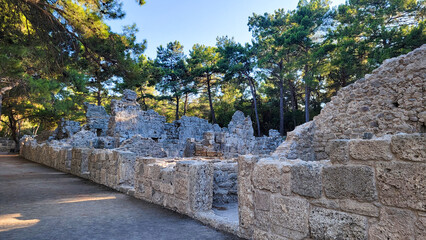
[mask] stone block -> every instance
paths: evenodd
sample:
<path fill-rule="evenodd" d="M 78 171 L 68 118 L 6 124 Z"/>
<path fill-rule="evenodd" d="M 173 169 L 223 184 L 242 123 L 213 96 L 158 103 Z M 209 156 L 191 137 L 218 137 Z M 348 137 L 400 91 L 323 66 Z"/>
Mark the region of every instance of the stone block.
<path fill-rule="evenodd" d="M 255 164 L 258 160 L 258 158 L 257 156 L 249 155 L 242 155 L 244 156 L 239 156 L 238 161 L 238 171 L 239 177 L 248 176 L 250 176 L 251 175 Z"/>
<path fill-rule="evenodd" d="M 252 239 L 255 240 L 260 240 L 271 239 L 270 234 L 268 232 L 260 230 L 261 229 L 254 229 L 253 235 Z"/>
<path fill-rule="evenodd" d="M 276 226 L 280 226 L 279 232 L 271 232 L 275 234 L 281 235 L 288 238 L 294 238 L 297 231 L 297 238 L 302 238 L 307 236 L 309 232 L 308 220 L 309 212 L 309 204 L 307 200 L 301 198 L 293 197 L 287 197 L 276 195 L 273 196 L 271 211 L 271 224 Z"/>
<path fill-rule="evenodd" d="M 240 206 L 239 204 L 239 212 L 238 210 L 239 216 L 239 223 L 241 228 L 251 228 L 253 224 L 254 220 L 254 210 L 255 209 L 244 206 Z"/>
<path fill-rule="evenodd" d="M 424 216 L 419 216 L 416 222 L 415 223 L 415 231 L 416 239 L 423 239 L 426 235 L 426 217 Z"/>
<path fill-rule="evenodd" d="M 339 140 L 334 140 L 330 141 L 325 150 L 328 155 L 331 162 L 337 164 L 335 163 L 346 164 L 349 160 L 349 153 L 348 144 L 349 140 L 345 139 L 337 139 Z"/>
<path fill-rule="evenodd" d="M 282 172 L 281 167 L 279 164 L 268 161 L 269 162 L 258 162 L 254 167 L 252 179 L 253 179 L 253 183 L 255 188 L 262 190 L 267 190 L 273 192 L 281 192 L 282 176 Z"/>
<path fill-rule="evenodd" d="M 322 165 L 313 163 L 305 162 L 292 166 L 291 171 L 291 190 L 295 193 L 303 196 L 315 198 L 320 198 L 322 191 L 322 181 L 321 177 Z"/>
<path fill-rule="evenodd" d="M 189 215 L 191 214 L 189 208 L 188 201 L 186 200 L 184 200 L 176 198 L 173 200 L 175 201 L 174 204 L 176 208 L 176 210 L 180 213 L 184 214 Z"/>
<path fill-rule="evenodd" d="M 380 202 L 386 205 L 407 208 L 418 209 L 416 210 L 426 211 L 426 164 L 417 164 L 401 162 L 392 162 L 388 163 L 378 163 L 376 167 L 377 175 L 377 183 Z"/>
<path fill-rule="evenodd" d="M 253 194 L 254 194 L 253 186 L 250 177 L 245 177 L 239 176 L 238 181 L 238 198 L 239 206 L 246 206 L 252 208 L 253 208 L 254 200 Z"/>
<path fill-rule="evenodd" d="M 141 179 L 143 180 L 138 180 L 136 181 L 135 192 L 135 196 L 141 198 L 145 200 L 150 201 L 152 200 L 152 194 L 153 190 L 151 181 L 147 179 Z"/>
<path fill-rule="evenodd" d="M 260 210 L 269 211 L 270 209 L 271 198 L 271 194 L 269 192 L 263 191 L 255 191 L 255 208 L 256 210 Z"/>
<path fill-rule="evenodd" d="M 391 141 L 391 150 L 399 159 L 404 160 L 418 162 L 426 162 L 426 139 L 425 134 L 413 134 L 407 135 L 400 134 L 392 136 Z"/>
<path fill-rule="evenodd" d="M 367 161 L 387 161 L 393 159 L 393 156 L 390 149 L 390 139 L 383 139 L 361 140 L 358 139 L 349 141 L 349 153 L 352 158 L 356 160 Z"/>
<path fill-rule="evenodd" d="M 323 182 L 325 194 L 327 197 L 335 199 L 353 199 L 363 201 L 371 202 L 377 199 L 377 194 L 375 184 L 374 176 L 374 172 L 373 168 L 366 166 L 348 166 L 328 166 L 323 168 Z"/>
<path fill-rule="evenodd" d="M 350 214 L 343 212 L 316 207 L 313 207 L 310 212 L 309 220 L 310 228 L 310 237 L 314 239 L 367 239 L 367 218 L 353 214 Z"/>
<path fill-rule="evenodd" d="M 189 196 L 190 206 L 192 211 L 203 211 L 210 210 L 212 205 L 213 197 L 213 166 L 211 163 L 203 161 L 198 161 L 190 167 L 188 175 L 189 183 Z"/>
<path fill-rule="evenodd" d="M 259 229 L 254 229 L 253 234 L 253 240 L 266 240 L 264 239 L 273 240 L 287 240 L 289 239 L 278 235 L 277 235 L 266 232 Z"/>
<path fill-rule="evenodd" d="M 264 211 L 257 209 L 255 209 L 254 214 L 254 226 L 265 231 L 268 231 L 270 228 L 270 212 L 268 211 Z"/>
<path fill-rule="evenodd" d="M 409 211 L 393 208 L 389 208 L 385 207 L 381 209 L 380 217 L 380 221 L 372 225 L 369 230 L 369 239 L 373 240 L 378 239 L 382 240 L 387 239 L 398 239 L 415 240 L 415 218 L 414 214 Z"/>
<path fill-rule="evenodd" d="M 273 233 L 271 234 L 270 235 L 270 239 L 284 239 L 286 240 L 291 239 L 306 239 L 307 234 L 304 232 L 295 231 L 282 226 L 283 225 L 278 225 L 272 224 L 270 228 L 272 229 L 270 231 Z"/>
<path fill-rule="evenodd" d="M 153 180 L 158 180 L 160 179 L 161 169 L 162 167 L 160 165 L 153 163 L 155 164 L 152 164 L 146 165 L 147 174 L 148 178 L 152 179 Z"/>
<path fill-rule="evenodd" d="M 196 164 L 196 161 L 192 160 L 187 160 L 185 161 L 177 161 L 175 167 L 175 168 L 177 172 L 187 172 L 185 173 L 189 172 L 190 167 L 195 164 Z"/>
<path fill-rule="evenodd" d="M 352 200 L 344 199 L 345 200 L 340 200 L 338 203 L 341 210 L 346 212 L 355 213 L 361 215 L 369 216 L 374 217 L 379 217 L 380 208 L 371 203 L 365 203 Z"/>
<path fill-rule="evenodd" d="M 176 198 L 183 199 L 183 200 L 188 199 L 188 189 L 189 181 L 187 176 L 180 174 L 182 175 L 177 174 L 174 179 L 174 193 Z"/>
<path fill-rule="evenodd" d="M 164 193 L 170 194 L 174 194 L 174 188 L 173 183 L 161 183 L 160 186 L 160 191 Z"/>
<path fill-rule="evenodd" d="M 153 190 L 152 198 L 152 202 L 155 204 L 159 205 L 164 206 L 165 196 L 165 194 L 158 191 Z"/>

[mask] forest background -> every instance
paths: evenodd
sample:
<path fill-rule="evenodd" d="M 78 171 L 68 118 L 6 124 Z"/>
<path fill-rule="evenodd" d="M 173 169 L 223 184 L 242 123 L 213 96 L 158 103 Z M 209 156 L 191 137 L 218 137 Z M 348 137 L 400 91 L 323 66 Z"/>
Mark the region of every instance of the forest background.
<path fill-rule="evenodd" d="M 344 4 L 332 8 L 327 0 L 300 0 L 295 10 L 278 9 L 271 13 L 248 16 L 248 27 L 253 37 L 251 43 L 242 44 L 227 36 L 217 36 L 216 46 L 194 45 L 186 55 L 179 40 L 171 39 L 166 46 L 158 46 L 156 59 L 148 58 L 144 53 L 148 39 L 141 42 L 136 41 L 137 25 L 124 26 L 122 33 L 113 32 L 106 22 L 125 17 L 119 0 L 0 0 L 0 102 L 1 128 L 0 135 L 9 137 L 17 142 L 22 135 L 53 131 L 61 119 L 77 120 L 84 124 L 85 118 L 84 101 L 104 106 L 108 112 L 111 100 L 120 98 L 120 92 L 127 88 L 138 92 L 138 100 L 143 110 L 153 109 L 171 121 L 176 120 L 184 115 L 200 117 L 224 127 L 229 123 L 234 112 L 239 110 L 250 116 L 257 136 L 267 134 L 269 129 L 278 129 L 283 136 L 296 126 L 312 119 L 339 89 L 368 74 L 385 60 L 408 52 L 426 43 L 425 24 L 425 2 L 413 0 L 349 0 Z M 139 0 L 138 5 L 144 5 L 145 1 Z"/>

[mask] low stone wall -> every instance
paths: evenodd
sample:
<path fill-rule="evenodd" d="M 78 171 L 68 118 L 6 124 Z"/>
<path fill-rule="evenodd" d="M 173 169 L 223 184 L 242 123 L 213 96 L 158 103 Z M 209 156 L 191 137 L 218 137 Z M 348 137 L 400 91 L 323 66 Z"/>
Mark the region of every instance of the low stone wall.
<path fill-rule="evenodd" d="M 214 181 L 214 174 L 218 172 L 224 172 L 228 173 L 226 181 L 235 180 L 231 185 L 236 188 L 236 162 L 226 162 L 222 163 L 216 159 L 180 159 L 141 157 L 137 157 L 137 153 L 115 149 L 102 149 L 70 147 L 44 143 L 38 144 L 36 140 L 24 139 L 21 144 L 21 156 L 29 160 L 84 178 L 146 201 L 154 203 L 194 218 L 204 223 L 225 231 L 237 234 L 238 222 L 232 221 L 225 218 L 221 218 L 214 214 L 212 207 L 214 192 L 214 186 L 221 185 L 224 190 L 225 187 L 222 182 Z"/>
<path fill-rule="evenodd" d="M 13 149 L 15 148 L 15 143 L 14 141 L 7 138 L 0 138 L 0 152 L 9 152 Z"/>
<path fill-rule="evenodd" d="M 163 160 L 150 158 L 142 158 L 137 159 L 136 176 L 135 197 L 160 205 L 184 214 L 194 217 L 197 211 L 206 211 L 211 209 L 212 205 L 212 201 L 213 167 L 211 162 L 207 161 L 188 160 L 184 161 Z"/>
<path fill-rule="evenodd" d="M 253 239 L 303 239 L 307 238 L 318 239 L 423 239 L 426 234 L 426 142 L 424 134 L 399 134 L 378 139 L 364 140 L 357 139 L 349 140 L 334 140 L 326 147 L 330 160 L 311 162 L 296 160 L 288 160 L 276 161 L 276 158 L 261 158 L 253 156 L 243 156 L 239 158 L 238 192 L 239 198 L 239 232 L 243 237 Z"/>

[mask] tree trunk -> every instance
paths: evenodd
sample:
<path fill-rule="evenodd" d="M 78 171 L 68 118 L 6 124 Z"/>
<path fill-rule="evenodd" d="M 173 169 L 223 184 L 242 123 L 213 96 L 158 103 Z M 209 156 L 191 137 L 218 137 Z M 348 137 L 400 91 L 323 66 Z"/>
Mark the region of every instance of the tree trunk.
<path fill-rule="evenodd" d="M 258 114 L 257 101 L 257 97 L 256 90 L 254 86 L 253 80 L 251 79 L 249 79 L 249 83 L 253 99 L 254 103 L 255 116 L 257 125 L 257 136 L 260 137 L 261 135 L 260 128 L 260 124 Z"/>
<path fill-rule="evenodd" d="M 310 88 L 308 84 L 308 83 L 305 82 L 305 122 L 309 122 L 309 108 L 310 92 Z"/>
<path fill-rule="evenodd" d="M 185 94 L 184 110 L 184 114 L 183 115 L 185 116 L 187 111 L 188 103 L 188 93 Z"/>
<path fill-rule="evenodd" d="M 2 105 L 3 95 L 8 91 L 15 87 L 19 84 L 19 81 L 17 81 L 13 83 L 9 86 L 5 87 L 4 87 L 0 89 L 0 118 L 1 120 L 1 115 Z"/>
<path fill-rule="evenodd" d="M 1 118 L 2 104 L 3 96 L 4 95 L 0 94 L 0 120 Z"/>
<path fill-rule="evenodd" d="M 145 111 L 149 110 L 147 108 L 149 107 L 147 107 L 145 95 L 142 87 L 141 86 L 141 91 L 142 105 L 143 105 L 142 109 Z"/>
<path fill-rule="evenodd" d="M 288 83 L 291 96 L 292 111 L 298 110 L 297 99 L 296 87 L 292 81 L 290 80 L 292 79 L 287 79 L 287 81 Z"/>
<path fill-rule="evenodd" d="M 280 105 L 280 122 L 279 131 L 282 137 L 283 135 L 284 137 L 284 87 L 283 80 L 281 77 L 279 81 L 280 97 L 280 101 L 279 99 Z"/>
<path fill-rule="evenodd" d="M 15 143 L 15 147 L 14 152 L 19 152 L 20 147 L 19 144 L 19 137 L 17 131 L 17 122 L 14 118 L 12 113 L 10 113 L 8 117 L 9 121 L 10 128 L 12 137 L 12 139 Z"/>
<path fill-rule="evenodd" d="M 291 98 L 292 115 L 292 119 L 293 121 L 294 127 L 296 127 L 296 123 L 295 112 L 297 109 L 298 111 L 297 100 L 296 88 L 294 84 L 291 80 L 292 79 L 287 79 L 287 80 L 289 87 Z"/>
<path fill-rule="evenodd" d="M 212 101 L 211 92 L 210 79 L 210 75 L 207 75 L 207 87 L 209 103 L 210 107 L 210 111 L 212 124 L 215 124 L 216 122 L 215 114 Z"/>
<path fill-rule="evenodd" d="M 97 105 L 100 106 L 101 106 L 101 91 L 100 87 L 98 87 L 97 96 L 96 95 L 97 101 Z"/>
<path fill-rule="evenodd" d="M 179 106 L 180 100 L 178 96 L 176 96 L 176 107 L 175 120 L 179 120 Z"/>

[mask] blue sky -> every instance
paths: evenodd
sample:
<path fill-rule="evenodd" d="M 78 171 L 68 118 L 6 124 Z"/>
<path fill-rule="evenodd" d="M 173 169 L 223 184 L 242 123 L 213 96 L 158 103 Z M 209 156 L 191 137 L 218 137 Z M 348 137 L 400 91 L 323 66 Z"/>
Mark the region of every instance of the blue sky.
<path fill-rule="evenodd" d="M 145 54 L 151 58 L 156 58 L 156 50 L 159 45 L 165 45 L 169 42 L 177 40 L 183 45 L 186 53 L 197 43 L 212 46 L 216 45 L 216 37 L 228 35 L 226 36 L 234 37 L 237 42 L 245 43 L 251 41 L 251 35 L 247 27 L 248 18 L 252 13 L 261 14 L 265 12 L 271 13 L 278 8 L 283 8 L 286 10 L 290 10 L 296 7 L 298 0 L 186 0 L 146 0 L 146 4 L 142 6 L 138 6 L 135 0 L 124 0 L 123 9 L 126 13 L 126 17 L 121 20 L 106 21 L 115 32 L 122 32 L 122 26 L 129 25 L 136 23 L 139 30 L 137 37 L 138 41 L 147 40 L 148 44 Z M 344 3 L 344 0 L 333 0 L 333 5 Z"/>

